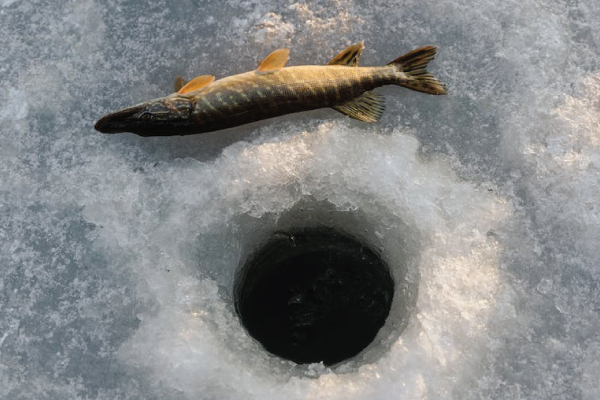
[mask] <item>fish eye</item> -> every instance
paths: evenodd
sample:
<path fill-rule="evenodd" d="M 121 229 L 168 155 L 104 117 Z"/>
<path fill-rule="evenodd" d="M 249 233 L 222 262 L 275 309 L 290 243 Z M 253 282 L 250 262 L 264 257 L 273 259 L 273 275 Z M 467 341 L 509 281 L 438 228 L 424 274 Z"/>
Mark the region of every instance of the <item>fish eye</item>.
<path fill-rule="evenodd" d="M 145 111 L 140 114 L 139 119 L 151 119 L 153 118 L 153 114 L 147 111 Z"/>

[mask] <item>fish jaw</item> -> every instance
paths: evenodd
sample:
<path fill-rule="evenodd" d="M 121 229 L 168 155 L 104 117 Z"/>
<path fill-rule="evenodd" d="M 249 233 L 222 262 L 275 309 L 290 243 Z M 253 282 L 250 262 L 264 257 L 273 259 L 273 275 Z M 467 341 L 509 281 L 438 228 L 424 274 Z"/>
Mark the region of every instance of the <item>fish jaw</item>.
<path fill-rule="evenodd" d="M 134 128 L 141 115 L 145 108 L 144 104 L 129 107 L 106 115 L 99 119 L 94 126 L 95 130 L 104 133 L 111 134 L 115 133 L 128 132 L 128 129 Z"/>
<path fill-rule="evenodd" d="M 128 132 L 137 134 L 141 136 L 167 136 L 187 133 L 193 123 L 191 116 L 193 108 L 193 102 L 191 98 L 178 96 L 170 96 L 163 98 L 155 99 L 108 114 L 99 119 L 96 123 L 94 127 L 98 132 L 110 134 Z"/>

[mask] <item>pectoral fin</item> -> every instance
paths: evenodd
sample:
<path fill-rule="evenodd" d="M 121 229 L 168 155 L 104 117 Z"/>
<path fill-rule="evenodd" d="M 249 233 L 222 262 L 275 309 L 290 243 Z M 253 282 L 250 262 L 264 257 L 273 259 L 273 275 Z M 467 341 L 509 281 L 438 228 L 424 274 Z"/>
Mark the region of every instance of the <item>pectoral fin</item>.
<path fill-rule="evenodd" d="M 279 49 L 274 51 L 265 58 L 260 64 L 257 70 L 257 73 L 264 74 L 273 73 L 283 68 L 286 64 L 288 60 L 289 56 L 289 49 Z"/>
<path fill-rule="evenodd" d="M 195 78 L 190 81 L 180 88 L 179 93 L 184 94 L 193 91 L 198 90 L 212 83 L 215 79 L 215 77 L 210 75 L 203 75 Z M 177 86 L 178 83 L 177 78 L 175 85 Z M 183 78 L 180 80 L 183 81 Z"/>
<path fill-rule="evenodd" d="M 174 83 L 174 91 L 177 92 L 183 87 L 184 87 L 187 82 L 185 80 L 182 76 L 178 75 L 179 76 L 176 76 Z"/>
<path fill-rule="evenodd" d="M 355 119 L 366 122 L 375 122 L 380 119 L 385 109 L 385 100 L 383 96 L 372 91 L 368 91 L 348 102 L 341 105 L 332 107 L 336 110 Z"/>
<path fill-rule="evenodd" d="M 354 66 L 354 67 L 358 66 L 358 61 L 361 54 L 364 48 L 363 42 L 359 42 L 347 48 L 332 59 L 327 65 L 335 65 Z"/>

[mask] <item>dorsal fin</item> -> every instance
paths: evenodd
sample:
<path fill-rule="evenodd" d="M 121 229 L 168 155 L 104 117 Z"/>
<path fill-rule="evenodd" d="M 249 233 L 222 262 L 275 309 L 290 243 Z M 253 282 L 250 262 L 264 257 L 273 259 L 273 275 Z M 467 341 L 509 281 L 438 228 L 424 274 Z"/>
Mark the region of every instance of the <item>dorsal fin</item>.
<path fill-rule="evenodd" d="M 358 61 L 361 54 L 364 48 L 363 41 L 350 46 L 333 58 L 327 65 L 337 65 L 354 66 L 354 67 L 358 66 Z"/>
<path fill-rule="evenodd" d="M 367 91 L 350 101 L 341 105 L 332 107 L 336 110 L 352 118 L 366 122 L 377 122 L 381 117 L 385 108 L 385 101 L 383 96 L 373 91 Z"/>
<path fill-rule="evenodd" d="M 209 75 L 203 75 L 195 78 L 190 81 L 182 87 L 179 91 L 180 94 L 183 94 L 200 89 L 208 85 L 214 81 L 216 77 Z"/>
<path fill-rule="evenodd" d="M 179 92 L 179 90 L 185 86 L 186 82 L 184 78 L 180 75 L 177 75 L 174 82 L 174 90 L 175 92 Z"/>
<path fill-rule="evenodd" d="M 257 70 L 258 73 L 266 74 L 275 72 L 279 70 L 285 66 L 287 62 L 289 55 L 289 49 L 282 48 L 274 51 L 265 58 L 260 64 Z"/>

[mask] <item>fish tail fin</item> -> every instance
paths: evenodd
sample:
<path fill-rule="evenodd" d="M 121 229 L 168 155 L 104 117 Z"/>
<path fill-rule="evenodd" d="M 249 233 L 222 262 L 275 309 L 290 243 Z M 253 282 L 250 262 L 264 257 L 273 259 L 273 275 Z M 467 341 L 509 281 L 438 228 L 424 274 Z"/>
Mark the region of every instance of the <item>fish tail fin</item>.
<path fill-rule="evenodd" d="M 426 93 L 438 95 L 447 94 L 447 90 L 444 84 L 425 70 L 429 62 L 434 59 L 438 48 L 434 46 L 423 46 L 405 54 L 388 64 L 396 67 L 399 71 L 406 75 L 397 82 L 398 85 L 414 90 Z"/>

